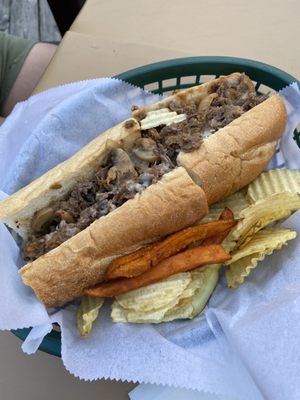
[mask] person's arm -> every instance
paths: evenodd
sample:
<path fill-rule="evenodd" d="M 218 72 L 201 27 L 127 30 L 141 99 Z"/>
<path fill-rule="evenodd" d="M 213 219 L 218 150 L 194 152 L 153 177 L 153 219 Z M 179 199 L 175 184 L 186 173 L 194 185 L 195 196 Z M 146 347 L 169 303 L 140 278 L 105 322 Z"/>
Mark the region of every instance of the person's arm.
<path fill-rule="evenodd" d="M 6 100 L 3 109 L 3 116 L 6 117 L 12 110 L 16 103 L 25 100 L 29 97 L 45 71 L 57 48 L 56 45 L 48 43 L 36 43 L 30 51 L 18 75 Z"/>

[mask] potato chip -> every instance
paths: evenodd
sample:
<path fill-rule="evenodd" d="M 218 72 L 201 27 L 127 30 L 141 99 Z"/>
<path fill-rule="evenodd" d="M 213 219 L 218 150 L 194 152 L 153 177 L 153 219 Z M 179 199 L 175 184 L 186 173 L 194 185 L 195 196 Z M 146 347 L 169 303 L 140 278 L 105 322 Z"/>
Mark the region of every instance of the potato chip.
<path fill-rule="evenodd" d="M 251 254 L 256 253 L 261 253 L 267 251 L 269 248 L 274 249 L 278 249 L 288 242 L 287 241 L 295 238 L 297 234 L 296 232 L 286 228 L 265 228 L 259 232 L 245 245 L 241 247 L 235 251 L 231 253 L 231 259 L 223 264 L 230 265 L 240 259 Z"/>
<path fill-rule="evenodd" d="M 234 263 L 226 270 L 225 275 L 228 287 L 231 288 L 235 288 L 244 282 L 245 278 L 250 274 L 252 269 L 256 267 L 258 262 L 263 260 L 267 254 L 254 253 L 250 255 L 239 260 Z"/>
<path fill-rule="evenodd" d="M 191 281 L 181 294 L 178 297 L 180 300 L 183 299 L 192 297 L 197 289 L 203 284 L 203 280 L 204 278 L 203 274 L 199 273 L 198 275 L 194 275 L 194 276 L 191 280 Z"/>
<path fill-rule="evenodd" d="M 206 268 L 200 272 L 200 269 L 195 273 L 192 282 L 198 281 L 198 286 L 191 297 L 186 298 L 182 296 L 180 302 L 172 309 L 171 309 L 164 315 L 163 320 L 164 322 L 171 321 L 177 319 L 182 319 L 193 318 L 200 313 L 204 309 L 216 286 L 218 281 L 219 275 L 219 265 L 218 268 Z"/>
<path fill-rule="evenodd" d="M 257 233 L 249 242 L 231 254 L 232 258 L 225 264 L 229 265 L 229 269 L 225 273 L 227 281 L 229 287 L 234 288 L 241 284 L 244 280 L 257 265 L 258 262 L 264 259 L 266 255 L 272 254 L 274 250 L 277 250 L 286 245 L 288 241 L 294 239 L 298 233 L 289 229 L 281 228 L 265 228 Z"/>
<path fill-rule="evenodd" d="M 158 309 L 152 309 L 147 311 L 141 310 L 127 309 L 120 304 L 118 300 L 115 300 L 112 306 L 111 316 L 114 322 L 150 323 L 157 323 L 171 321 L 177 319 L 185 319 L 194 317 L 203 310 L 217 283 L 219 274 L 218 272 L 220 265 L 215 265 L 215 268 L 209 268 L 199 269 L 192 271 L 193 278 L 181 295 L 174 296 L 173 301 Z"/>
<path fill-rule="evenodd" d="M 153 116 L 161 115 L 170 113 L 170 109 L 168 108 L 160 108 L 162 109 L 152 110 L 154 111 L 149 111 L 147 114 L 148 117 Z"/>
<path fill-rule="evenodd" d="M 187 119 L 186 114 L 177 114 L 177 112 L 173 111 L 172 112 L 167 108 L 157 110 L 148 112 L 147 117 L 142 120 L 141 121 L 141 129 L 144 130 L 157 127 L 161 125 L 169 125 L 173 123 L 178 123 L 183 121 Z"/>
<path fill-rule="evenodd" d="M 158 309 L 146 311 L 137 311 L 123 308 L 116 299 L 112 305 L 111 317 L 114 322 L 119 322 L 142 323 L 158 323 L 163 321 L 164 316 L 169 309 L 174 307 L 178 303 L 179 299 L 174 299 L 170 305 Z"/>
<path fill-rule="evenodd" d="M 127 318 L 127 315 L 126 310 L 122 308 L 116 300 L 114 300 L 111 307 L 111 315 L 110 315 L 113 322 L 121 322 L 125 323 L 128 322 L 126 316 Z"/>
<path fill-rule="evenodd" d="M 184 272 L 172 276 L 159 282 L 137 289 L 116 297 L 117 301 L 123 308 L 138 311 L 146 311 L 158 309 L 164 307 L 174 300 L 178 298 L 192 281 L 191 272 Z"/>
<path fill-rule="evenodd" d="M 180 319 L 192 319 L 193 317 L 194 310 L 193 305 L 191 301 L 191 298 L 186 298 L 182 300 L 176 306 L 166 312 L 164 316 L 160 322 L 169 322 Z"/>
<path fill-rule="evenodd" d="M 300 208 L 300 195 L 291 193 L 284 192 L 271 195 L 259 201 L 240 212 L 240 218 L 242 218 L 233 230 L 228 236 L 227 243 L 231 243 L 235 242 L 237 248 L 245 244 L 260 230 L 271 223 L 290 216 L 292 212 Z M 228 248 L 224 247 L 228 250 Z"/>
<path fill-rule="evenodd" d="M 198 268 L 192 271 L 191 272 L 192 280 L 183 292 L 179 297 L 180 300 L 183 299 L 192 297 L 198 289 L 202 287 L 210 276 L 215 274 L 215 272 L 210 272 L 210 270 L 218 271 L 219 270 L 221 265 L 219 264 L 212 264 L 214 265 L 207 266 L 204 268 Z"/>
<path fill-rule="evenodd" d="M 78 307 L 76 316 L 77 320 L 77 327 L 79 331 L 81 336 L 85 336 L 89 334 L 92 328 L 94 322 L 98 316 L 100 308 L 101 308 L 104 302 L 104 298 L 95 298 L 88 296 L 82 296 L 80 306 Z"/>
<path fill-rule="evenodd" d="M 264 198 L 272 194 L 283 192 L 300 193 L 300 170 L 280 169 L 273 169 L 275 170 L 270 170 L 259 175 L 253 182 L 249 184 L 247 196 L 252 203 Z"/>
<path fill-rule="evenodd" d="M 245 208 L 249 207 L 250 203 L 246 197 L 245 190 L 234 193 L 233 195 L 232 195 L 210 206 L 208 215 L 199 222 L 200 223 L 209 222 L 218 219 L 225 207 L 228 207 L 233 213 L 235 218 L 239 218 L 240 212 Z"/>

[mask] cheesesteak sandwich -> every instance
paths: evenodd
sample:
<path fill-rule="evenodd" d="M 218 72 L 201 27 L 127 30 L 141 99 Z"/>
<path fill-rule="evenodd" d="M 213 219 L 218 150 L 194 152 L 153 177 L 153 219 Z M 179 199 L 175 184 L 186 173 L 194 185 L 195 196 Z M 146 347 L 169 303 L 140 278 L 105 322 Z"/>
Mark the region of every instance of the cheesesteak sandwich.
<path fill-rule="evenodd" d="M 105 272 L 113 260 L 193 224 L 207 214 L 209 205 L 235 192 L 249 183 L 261 172 L 274 154 L 277 142 L 283 132 L 286 122 L 286 109 L 280 97 L 276 95 L 270 97 L 256 94 L 252 81 L 246 75 L 236 73 L 177 93 L 159 102 L 141 109 L 133 107 L 132 117 L 103 133 L 71 157 L 0 203 L 0 219 L 24 239 L 23 251 L 25 260 L 30 262 L 19 271 L 24 283 L 32 287 L 39 299 L 47 306 L 58 306 L 82 295 L 86 289 L 104 280 Z"/>

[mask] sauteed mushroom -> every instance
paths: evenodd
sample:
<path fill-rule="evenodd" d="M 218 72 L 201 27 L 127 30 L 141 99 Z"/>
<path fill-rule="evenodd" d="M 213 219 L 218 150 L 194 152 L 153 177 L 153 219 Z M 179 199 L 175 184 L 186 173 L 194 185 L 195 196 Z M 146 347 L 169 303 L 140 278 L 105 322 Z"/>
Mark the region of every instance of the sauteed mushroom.
<path fill-rule="evenodd" d="M 208 111 L 209 107 L 210 107 L 213 100 L 218 96 L 217 93 L 212 93 L 202 98 L 198 107 L 198 112 L 201 113 Z"/>
<path fill-rule="evenodd" d="M 51 223 L 55 216 L 55 211 L 50 207 L 45 207 L 37 212 L 33 218 L 32 223 L 32 230 L 37 233 L 42 231 L 45 227 Z"/>
<path fill-rule="evenodd" d="M 107 174 L 107 183 L 111 183 L 109 182 L 116 180 L 120 180 L 122 177 L 130 175 L 133 176 L 137 176 L 137 173 L 132 162 L 130 158 L 126 152 L 120 148 L 119 148 L 112 150 L 111 154 L 113 165 L 109 170 Z"/>
<path fill-rule="evenodd" d="M 159 160 L 159 155 L 158 155 L 156 142 L 152 139 L 148 138 L 140 138 L 136 140 L 134 148 L 132 150 L 133 154 L 141 160 L 149 162 L 154 162 Z"/>
<path fill-rule="evenodd" d="M 148 138 L 139 138 L 135 140 L 134 145 L 131 149 L 130 153 L 130 157 L 135 166 L 139 169 L 143 171 L 149 168 L 149 164 L 160 160 L 159 151 L 158 151 L 156 142 L 152 138 L 146 137 Z"/>
<path fill-rule="evenodd" d="M 55 219 L 59 221 L 63 220 L 67 223 L 74 223 L 75 221 L 72 215 L 67 211 L 60 209 L 56 211 L 53 208 L 49 207 L 45 207 L 37 212 L 34 217 L 32 221 L 32 228 L 33 232 L 38 233 L 42 232 L 48 228 Z"/>
<path fill-rule="evenodd" d="M 70 212 L 60 209 L 56 211 L 54 216 L 60 218 L 58 219 L 63 220 L 67 223 L 74 223 L 75 221 L 74 217 L 72 216 Z"/>

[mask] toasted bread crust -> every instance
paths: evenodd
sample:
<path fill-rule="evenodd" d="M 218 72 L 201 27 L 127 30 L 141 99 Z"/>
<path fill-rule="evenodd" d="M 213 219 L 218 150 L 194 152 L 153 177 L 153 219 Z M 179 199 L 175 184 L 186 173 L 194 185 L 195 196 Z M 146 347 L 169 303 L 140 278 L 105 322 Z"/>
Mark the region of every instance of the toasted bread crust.
<path fill-rule="evenodd" d="M 276 94 L 233 121 L 228 125 L 204 140 L 200 148 L 190 153 L 180 153 L 176 162 L 198 177 L 201 186 L 206 194 L 209 204 L 212 204 L 225 197 L 237 191 L 255 179 L 263 170 L 274 154 L 278 138 L 281 136 L 286 124 L 286 110 L 282 100 Z"/>

